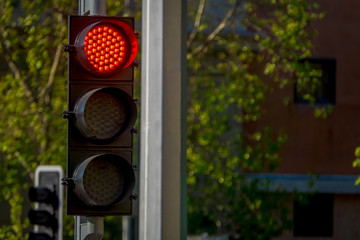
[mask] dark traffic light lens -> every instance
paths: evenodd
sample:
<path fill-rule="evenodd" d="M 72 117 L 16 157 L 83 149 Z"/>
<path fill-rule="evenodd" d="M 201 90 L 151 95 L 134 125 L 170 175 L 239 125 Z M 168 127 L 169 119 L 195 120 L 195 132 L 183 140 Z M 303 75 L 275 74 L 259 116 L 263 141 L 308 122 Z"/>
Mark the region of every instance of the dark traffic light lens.
<path fill-rule="evenodd" d="M 58 207 L 59 203 L 58 197 L 56 193 L 51 191 L 46 187 L 31 187 L 29 190 L 29 198 L 31 202 L 37 202 L 51 204 L 55 209 Z"/>
<path fill-rule="evenodd" d="M 55 214 L 50 214 L 48 211 L 44 210 L 35 210 L 31 209 L 28 214 L 28 218 L 29 218 L 31 224 L 35 224 L 42 225 L 49 227 L 51 227 L 55 232 L 58 228 L 58 224 L 57 220 L 54 215 Z"/>
<path fill-rule="evenodd" d="M 115 88 L 103 88 L 90 91 L 80 98 L 75 106 L 76 126 L 85 137 L 94 140 L 105 140 L 103 141 L 114 139 L 122 133 L 132 128 L 136 120 L 136 104 L 132 98 L 122 90 Z"/>
<path fill-rule="evenodd" d="M 79 165 L 74 173 L 75 185 L 75 191 L 78 197 L 82 200 L 89 206 L 106 207 L 110 207 L 127 199 L 131 195 L 135 182 L 135 176 L 131 165 L 124 159 L 118 155 L 110 154 L 100 154 L 88 158 Z"/>
<path fill-rule="evenodd" d="M 102 159 L 99 157 L 98 159 L 91 161 L 85 170 L 83 180 L 85 190 L 91 199 L 99 205 L 104 206 L 111 205 L 115 200 L 120 198 L 123 192 L 125 183 L 124 175 L 118 165 L 114 164 L 113 162 L 106 159 Z"/>
<path fill-rule="evenodd" d="M 109 139 L 114 137 L 118 133 L 119 133 L 124 126 L 126 122 L 126 109 L 123 103 L 118 97 L 106 92 L 98 91 L 91 95 L 87 102 L 85 106 L 84 113 L 84 117 L 87 124 L 89 128 L 94 134 L 98 139 Z"/>
<path fill-rule="evenodd" d="M 44 187 L 31 187 L 29 190 L 29 198 L 31 202 L 44 202 L 49 203 L 51 199 L 51 195 L 52 193 L 48 188 Z"/>

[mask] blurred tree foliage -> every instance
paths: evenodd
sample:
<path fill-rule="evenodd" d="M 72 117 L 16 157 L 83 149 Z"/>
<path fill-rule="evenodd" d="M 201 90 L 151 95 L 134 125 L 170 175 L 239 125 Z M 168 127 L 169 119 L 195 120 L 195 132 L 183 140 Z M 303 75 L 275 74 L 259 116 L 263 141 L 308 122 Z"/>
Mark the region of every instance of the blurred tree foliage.
<path fill-rule="evenodd" d="M 321 75 L 298 61 L 311 56 L 311 38 L 315 32 L 312 27 L 313 22 L 323 17 L 316 1 L 302 0 L 260 0 L 256 1 L 234 0 L 222 1 L 198 0 L 188 2 L 189 24 L 190 33 L 187 40 L 189 77 L 188 92 L 188 139 L 187 143 L 188 171 L 188 231 L 192 234 L 208 233 L 217 234 L 229 233 L 242 239 L 269 239 L 280 234 L 284 228 L 291 228 L 291 220 L 286 205 L 290 194 L 269 194 L 258 187 L 258 182 L 245 180 L 246 172 L 272 172 L 280 162 L 278 152 L 281 146 L 286 140 L 286 133 L 274 131 L 269 127 L 251 132 L 246 126 L 250 123 L 258 121 L 261 117 L 261 105 L 266 100 L 267 92 L 277 87 L 282 88 L 289 84 L 293 84 L 295 79 L 303 85 L 302 93 L 310 102 L 314 102 L 312 87 Z M 286 104 L 290 99 L 283 99 Z"/>
<path fill-rule="evenodd" d="M 360 146 L 359 146 L 355 148 L 355 153 L 354 151 L 355 156 L 355 160 L 353 162 L 353 167 L 360 167 Z M 356 185 L 359 185 L 360 183 L 360 177 L 359 175 L 356 181 Z"/>

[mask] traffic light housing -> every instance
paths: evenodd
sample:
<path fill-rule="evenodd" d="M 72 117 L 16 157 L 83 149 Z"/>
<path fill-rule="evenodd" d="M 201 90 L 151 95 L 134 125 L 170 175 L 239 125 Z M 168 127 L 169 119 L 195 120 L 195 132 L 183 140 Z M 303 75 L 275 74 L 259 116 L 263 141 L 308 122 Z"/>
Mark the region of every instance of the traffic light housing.
<path fill-rule="evenodd" d="M 29 210 L 28 217 L 31 224 L 34 224 L 34 231 L 29 233 L 29 240 L 62 240 L 63 206 L 62 208 L 63 200 L 63 190 L 60 182 L 63 175 L 63 170 L 61 166 L 38 166 L 35 172 L 35 186 L 30 188 L 29 193 L 29 198 L 31 202 L 35 202 L 34 209 Z"/>
<path fill-rule="evenodd" d="M 67 178 L 63 179 L 67 186 L 67 214 L 82 216 L 130 215 L 132 211 L 133 190 L 135 183 L 135 176 L 132 162 L 134 125 L 137 118 L 137 104 L 133 97 L 134 75 L 134 61 L 138 48 L 137 36 L 134 31 L 134 18 L 128 18 L 93 16 L 69 16 L 69 44 L 65 46 L 65 51 L 69 52 L 68 65 L 68 111 L 64 112 L 64 117 L 68 119 L 68 145 Z"/>

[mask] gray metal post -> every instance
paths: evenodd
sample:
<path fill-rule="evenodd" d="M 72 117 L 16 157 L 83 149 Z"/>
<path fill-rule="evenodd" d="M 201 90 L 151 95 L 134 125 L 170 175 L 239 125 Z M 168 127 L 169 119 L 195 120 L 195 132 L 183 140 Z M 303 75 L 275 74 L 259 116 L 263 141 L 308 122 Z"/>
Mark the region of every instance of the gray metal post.
<path fill-rule="evenodd" d="M 79 0 L 78 13 L 80 15 L 96 15 L 105 16 L 106 14 L 106 1 L 104 0 Z"/>
<path fill-rule="evenodd" d="M 186 32 L 184 23 L 185 17 L 186 1 L 176 0 L 142 0 L 142 32 L 141 113 L 140 173 L 140 187 L 139 240 L 149 240 L 170 239 L 175 240 L 186 239 L 186 192 L 185 137 L 186 114 L 185 110 L 186 68 L 184 37 Z"/>
<path fill-rule="evenodd" d="M 75 216 L 75 229 L 74 240 L 101 240 L 103 236 L 104 232 L 104 217 L 89 217 Z M 102 0 L 79 0 L 79 15 L 99 15 L 106 16 L 106 1 Z"/>
<path fill-rule="evenodd" d="M 141 109 L 140 164 L 139 225 L 139 240 L 149 239 L 150 240 L 161 239 L 162 223 L 162 219 L 161 215 L 162 209 L 162 199 L 161 195 L 162 187 L 162 166 L 163 156 L 162 152 L 163 136 L 163 58 L 163 0 L 142 0 L 142 29 L 141 90 Z"/>

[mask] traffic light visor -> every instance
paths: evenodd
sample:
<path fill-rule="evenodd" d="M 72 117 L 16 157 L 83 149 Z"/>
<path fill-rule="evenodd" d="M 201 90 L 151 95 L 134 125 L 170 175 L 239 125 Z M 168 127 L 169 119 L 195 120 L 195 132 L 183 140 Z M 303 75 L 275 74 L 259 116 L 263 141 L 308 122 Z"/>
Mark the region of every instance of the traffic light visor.
<path fill-rule="evenodd" d="M 87 70 L 94 75 L 99 77 L 113 74 L 118 71 L 127 67 L 133 62 L 136 56 L 138 48 L 137 38 L 132 28 L 124 22 L 115 20 L 104 20 L 92 24 L 88 26 L 77 36 L 75 44 L 76 46 L 77 58 L 80 64 Z"/>

